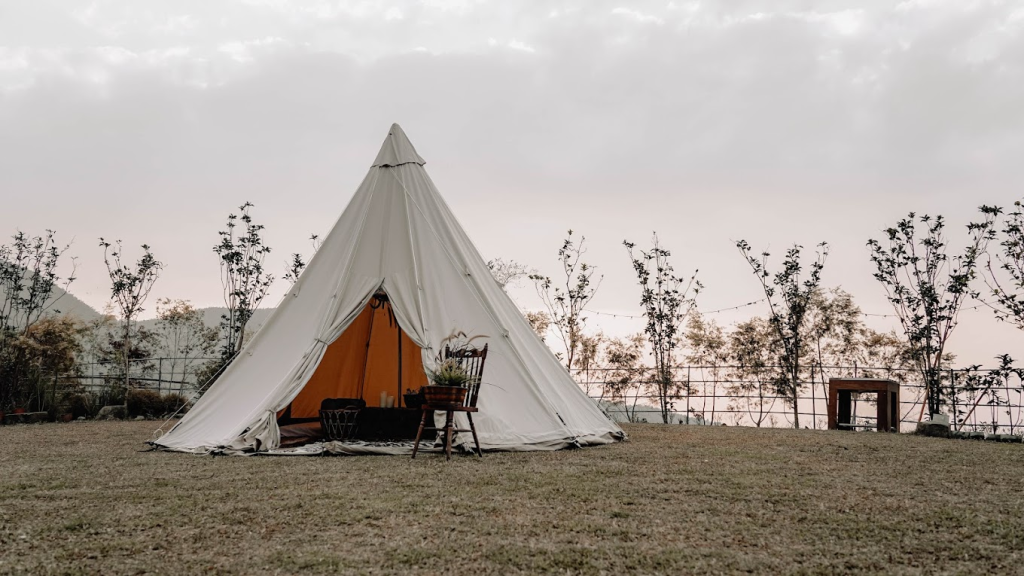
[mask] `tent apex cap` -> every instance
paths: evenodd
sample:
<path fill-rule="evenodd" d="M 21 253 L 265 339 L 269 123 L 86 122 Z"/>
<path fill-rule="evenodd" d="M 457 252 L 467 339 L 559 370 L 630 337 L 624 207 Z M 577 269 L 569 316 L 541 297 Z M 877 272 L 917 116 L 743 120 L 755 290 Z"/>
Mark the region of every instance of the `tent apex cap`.
<path fill-rule="evenodd" d="M 393 123 L 374 162 L 372 167 L 393 167 L 408 163 L 425 164 L 425 160 L 418 154 L 399 124 Z"/>

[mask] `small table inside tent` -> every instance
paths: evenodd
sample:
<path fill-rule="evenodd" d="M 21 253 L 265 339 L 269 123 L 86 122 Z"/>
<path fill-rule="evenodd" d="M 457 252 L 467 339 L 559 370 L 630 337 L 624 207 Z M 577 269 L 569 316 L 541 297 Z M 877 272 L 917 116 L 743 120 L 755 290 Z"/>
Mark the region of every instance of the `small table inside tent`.
<path fill-rule="evenodd" d="M 890 432 L 898 432 L 900 420 L 899 407 L 899 383 L 890 380 L 863 378 L 829 378 L 828 430 L 853 430 L 859 428 L 875 428 L 879 431 Z M 853 415 L 853 393 L 877 393 L 876 425 L 859 425 L 852 421 Z"/>

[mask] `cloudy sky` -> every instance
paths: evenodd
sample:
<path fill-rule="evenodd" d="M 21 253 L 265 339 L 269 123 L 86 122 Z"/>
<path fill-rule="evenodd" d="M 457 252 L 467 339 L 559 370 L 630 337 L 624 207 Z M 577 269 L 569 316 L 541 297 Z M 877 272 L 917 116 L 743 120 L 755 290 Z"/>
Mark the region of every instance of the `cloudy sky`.
<path fill-rule="evenodd" d="M 269 264 L 283 273 L 289 252 L 309 252 L 308 235 L 327 232 L 367 170 L 392 121 L 401 124 L 428 163 L 426 168 L 485 257 L 515 259 L 550 275 L 556 272 L 555 252 L 569 227 L 587 237 L 588 258 L 605 276 L 593 309 L 636 315 L 638 298 L 622 239 L 644 242 L 657 230 L 679 270 L 698 269 L 706 287 L 699 307 L 711 311 L 759 298 L 759 287 L 733 245 L 740 238 L 779 254 L 790 244 L 832 243 L 824 282 L 850 290 L 867 313 L 890 312 L 871 273 L 865 242 L 910 210 L 947 215 L 953 245 L 967 241 L 963 229 L 981 203 L 1007 205 L 1024 194 L 1024 5 L 1011 2 L 920 1 L 664 2 L 426 0 L 419 2 L 244 0 L 0 1 L 0 234 L 56 229 L 80 264 L 75 293 L 98 308 L 108 297 L 97 237 L 120 238 L 133 247 L 147 242 L 167 267 L 153 295 L 188 299 L 201 307 L 221 303 L 216 259 L 211 250 L 227 213 L 249 200 L 274 250 Z M 954 344 L 964 362 L 987 362 L 997 352 L 1024 354 L 1024 337 L 978 310 L 965 312 Z M 604 316 L 590 322 L 614 334 L 640 328 L 638 322 Z M 727 324 L 763 311 L 755 306 L 714 317 Z M 540 306 L 528 285 L 513 291 L 523 307 Z M 871 318 L 872 326 L 887 328 L 891 320 Z"/>

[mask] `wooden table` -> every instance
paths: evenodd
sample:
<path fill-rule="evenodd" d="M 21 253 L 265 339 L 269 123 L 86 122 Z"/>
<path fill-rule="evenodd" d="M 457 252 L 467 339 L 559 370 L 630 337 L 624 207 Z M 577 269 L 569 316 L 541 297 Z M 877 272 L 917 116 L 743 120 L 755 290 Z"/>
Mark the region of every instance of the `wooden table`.
<path fill-rule="evenodd" d="M 851 430 L 870 426 L 857 425 L 851 421 L 852 411 L 852 393 L 857 392 L 877 393 L 877 403 L 876 430 L 887 432 L 899 432 L 900 417 L 899 410 L 899 383 L 890 380 L 862 378 L 829 378 L 828 430 Z"/>

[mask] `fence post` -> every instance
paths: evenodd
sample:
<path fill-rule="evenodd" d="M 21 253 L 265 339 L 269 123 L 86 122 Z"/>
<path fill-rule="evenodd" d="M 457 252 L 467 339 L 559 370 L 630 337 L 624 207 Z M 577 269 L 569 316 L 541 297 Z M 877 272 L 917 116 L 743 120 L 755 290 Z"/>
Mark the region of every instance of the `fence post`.
<path fill-rule="evenodd" d="M 953 429 L 957 431 L 960 427 L 956 425 L 956 416 L 959 412 L 956 402 L 958 400 L 956 397 L 956 374 L 951 367 L 949 370 L 949 395 L 952 396 L 953 414 Z"/>
<path fill-rule="evenodd" d="M 687 394 L 686 399 L 687 407 L 686 409 L 685 424 L 689 425 L 690 413 L 690 399 L 692 392 L 692 386 L 690 366 L 688 364 L 687 369 L 687 379 L 686 390 Z"/>
<path fill-rule="evenodd" d="M 816 384 L 815 373 L 815 367 L 812 363 L 811 368 L 811 379 L 810 386 L 811 390 L 812 410 L 812 429 L 817 429 L 816 397 L 815 382 Z"/>
<path fill-rule="evenodd" d="M 717 388 L 719 381 L 719 372 L 717 368 L 715 368 L 712 373 L 712 387 L 711 396 L 712 404 L 710 425 L 714 425 L 716 414 Z M 705 396 L 707 393 L 707 389 L 705 384 L 704 389 Z"/>
<path fill-rule="evenodd" d="M 163 357 L 158 358 L 158 394 L 162 396 L 162 369 Z"/>

